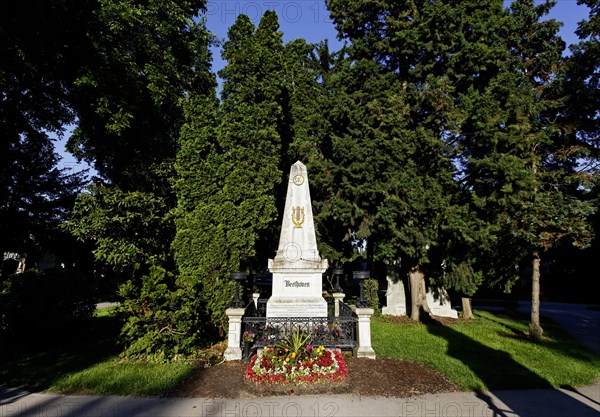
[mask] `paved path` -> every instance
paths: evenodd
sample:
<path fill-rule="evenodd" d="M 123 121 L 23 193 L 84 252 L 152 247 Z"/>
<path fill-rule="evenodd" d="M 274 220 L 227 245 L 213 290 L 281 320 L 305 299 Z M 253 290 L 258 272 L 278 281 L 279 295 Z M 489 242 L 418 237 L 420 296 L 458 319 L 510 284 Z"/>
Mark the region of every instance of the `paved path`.
<path fill-rule="evenodd" d="M 441 416 L 490 417 L 494 416 L 549 417 L 598 417 L 600 413 L 600 384 L 576 389 L 503 391 L 491 393 L 479 393 L 465 392 L 418 396 L 406 399 L 375 397 L 360 397 L 345 395 L 319 396 L 294 396 L 228 399 L 210 399 L 196 398 L 192 399 L 79 396 L 62 396 L 46 394 L 30 394 L 14 390 L 0 390 L 0 416 L 23 417 L 56 416 L 81 417 L 85 416 L 102 417 L 229 417 L 246 416 L 263 417 L 286 416 L 358 416 L 433 417 Z"/>

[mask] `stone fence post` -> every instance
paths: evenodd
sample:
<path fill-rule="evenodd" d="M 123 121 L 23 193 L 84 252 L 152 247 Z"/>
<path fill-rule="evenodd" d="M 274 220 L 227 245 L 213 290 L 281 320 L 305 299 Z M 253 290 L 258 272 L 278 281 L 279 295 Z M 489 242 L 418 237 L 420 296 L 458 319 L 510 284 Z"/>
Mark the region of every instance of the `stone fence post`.
<path fill-rule="evenodd" d="M 334 294 L 333 292 L 334 304 L 334 315 L 336 318 L 339 317 L 339 306 L 340 302 L 344 302 L 343 301 L 345 294 L 340 292 L 335 292 Z"/>
<path fill-rule="evenodd" d="M 357 339 L 357 345 L 354 350 L 355 357 L 363 357 L 371 359 L 375 359 L 376 355 L 371 345 L 371 332 L 370 321 L 371 317 L 374 313 L 374 309 L 370 308 L 356 308 L 355 312 L 358 318 Z"/>
<path fill-rule="evenodd" d="M 228 346 L 224 353 L 224 359 L 227 361 L 238 360 L 242 360 L 242 351 L 240 346 L 241 342 L 242 318 L 246 309 L 242 308 L 228 308 L 226 311 L 229 321 L 228 334 Z"/>

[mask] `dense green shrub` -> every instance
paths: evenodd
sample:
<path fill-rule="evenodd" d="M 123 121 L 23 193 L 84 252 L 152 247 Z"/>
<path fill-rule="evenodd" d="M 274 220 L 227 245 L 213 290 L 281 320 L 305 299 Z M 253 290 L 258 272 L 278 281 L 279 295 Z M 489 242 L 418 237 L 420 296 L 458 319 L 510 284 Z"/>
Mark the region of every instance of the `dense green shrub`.
<path fill-rule="evenodd" d="M 118 311 L 126 320 L 121 331 L 121 341 L 126 346 L 122 356 L 133 359 L 142 359 L 162 362 L 176 359 L 181 356 L 188 355 L 211 339 L 211 329 L 206 318 L 206 313 L 200 304 L 199 288 L 183 277 L 176 277 L 171 273 L 160 267 L 152 267 L 147 275 L 141 276 L 141 282 L 128 281 L 120 287 L 119 294 L 124 300 Z"/>
<path fill-rule="evenodd" d="M 376 314 L 380 313 L 379 298 L 378 292 L 379 290 L 379 284 L 377 279 L 366 279 L 363 284 L 364 296 L 370 308 L 374 309 Z"/>

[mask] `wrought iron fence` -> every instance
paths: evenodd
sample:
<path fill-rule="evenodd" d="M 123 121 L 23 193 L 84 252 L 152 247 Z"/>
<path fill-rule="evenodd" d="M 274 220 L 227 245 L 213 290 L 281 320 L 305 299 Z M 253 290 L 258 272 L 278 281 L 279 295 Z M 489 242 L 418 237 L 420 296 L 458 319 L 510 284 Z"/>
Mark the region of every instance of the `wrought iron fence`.
<path fill-rule="evenodd" d="M 248 357 L 255 349 L 275 345 L 282 342 L 295 331 L 299 331 L 305 335 L 309 336 L 308 343 L 317 346 L 323 346 L 329 348 L 352 349 L 356 346 L 356 327 L 357 319 L 356 315 L 348 305 L 340 302 L 339 317 L 334 317 L 333 312 L 327 317 L 266 317 L 266 300 L 258 300 L 258 309 L 252 301 L 247 307 L 246 312 L 242 320 L 242 331 L 241 346 L 244 350 L 244 356 Z"/>
<path fill-rule="evenodd" d="M 339 316 L 342 317 L 356 317 L 356 313 L 354 312 L 350 306 L 340 301 L 339 306 Z"/>
<path fill-rule="evenodd" d="M 352 349 L 355 345 L 355 337 L 356 317 L 317 317 L 313 318 L 293 317 L 276 318 L 256 317 L 243 317 L 243 338 L 252 338 L 252 348 L 258 348 L 268 346 L 273 346 L 281 342 L 295 331 L 299 330 L 305 335 L 309 335 L 309 344 L 331 348 Z"/>

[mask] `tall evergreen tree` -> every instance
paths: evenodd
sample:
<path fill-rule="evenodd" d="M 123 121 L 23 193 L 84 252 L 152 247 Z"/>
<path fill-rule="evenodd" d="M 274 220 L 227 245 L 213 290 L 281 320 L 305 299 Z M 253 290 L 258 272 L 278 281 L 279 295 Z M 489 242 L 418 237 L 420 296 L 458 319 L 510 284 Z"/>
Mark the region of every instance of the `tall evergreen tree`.
<path fill-rule="evenodd" d="M 5 251 L 17 253 L 26 258 L 29 265 L 34 266 L 40 259 L 41 251 L 52 249 L 54 240 L 61 239 L 59 225 L 68 218 L 77 194 L 83 188 L 84 180 L 80 174 L 69 174 L 64 170 L 57 167 L 59 157 L 54 151 L 54 147 L 50 139 L 44 132 L 31 131 L 22 135 L 16 143 L 10 143 L 3 157 L 7 158 L 6 165 L 2 165 L 2 188 L 0 188 L 0 256 L 4 256 Z"/>
<path fill-rule="evenodd" d="M 104 0 L 99 2 L 88 28 L 89 49 L 79 70 L 70 97 L 71 104 L 78 117 L 75 131 L 69 142 L 70 149 L 76 156 L 89 162 L 96 168 L 100 176 L 86 194 L 82 194 L 76 204 L 73 218 L 65 227 L 81 240 L 91 241 L 96 247 L 94 253 L 98 264 L 117 272 L 120 280 L 125 282 L 120 288 L 120 295 L 124 298 L 123 313 L 127 320 L 122 332 L 128 356 L 153 354 L 168 357 L 189 351 L 205 337 L 202 321 L 205 316 L 197 312 L 192 284 L 175 276 L 170 246 L 176 233 L 172 213 L 177 201 L 171 185 L 176 175 L 174 166 L 179 134 L 184 120 L 183 102 L 185 97 L 205 95 L 214 88 L 214 77 L 210 73 L 211 57 L 208 48 L 212 38 L 198 15 L 205 9 L 205 0 L 194 0 L 139 3 L 127 0 Z"/>
<path fill-rule="evenodd" d="M 176 186 L 178 196 L 177 233 L 173 246 L 176 261 L 182 276 L 194 283 L 201 289 L 199 296 L 213 325 L 223 329 L 225 322 L 224 312 L 233 294 L 233 284 L 228 278 L 230 272 L 264 267 L 265 259 L 276 249 L 273 229 L 278 216 L 276 194 L 282 183 L 281 162 L 283 143 L 290 139 L 281 135 L 283 113 L 282 108 L 282 43 L 276 13 L 268 11 L 264 15 L 256 29 L 246 15 L 240 15 L 228 33 L 228 38 L 223 47 L 223 58 L 229 63 L 219 74 L 223 78 L 222 101 L 218 109 L 215 97 L 190 97 L 187 101 L 187 122 L 182 132 L 177 168 L 180 177 Z"/>
<path fill-rule="evenodd" d="M 581 138 L 593 151 L 590 155 L 598 161 L 600 146 L 600 135 L 598 119 L 598 112 L 600 106 L 600 5 L 597 1 L 589 0 L 579 0 L 577 4 L 589 7 L 589 18 L 580 22 L 576 32 L 580 39 L 579 43 L 571 47 L 571 53 L 566 72 L 566 82 L 565 91 L 568 95 L 567 114 L 574 118 L 577 127 L 577 131 Z"/>
<path fill-rule="evenodd" d="M 335 94 L 339 78 L 333 75 L 335 64 L 340 62 L 343 52 L 331 53 L 327 40 L 315 45 L 307 44 L 304 40 L 298 39 L 285 45 L 284 58 L 286 86 L 289 96 L 289 117 L 292 141 L 288 151 L 289 161 L 302 160 L 306 165 L 311 175 L 311 196 L 314 210 L 320 255 L 332 261 L 334 265 L 340 266 L 345 261 L 352 259 L 353 254 L 352 243 L 348 238 L 347 226 L 336 220 L 335 211 L 340 208 L 334 200 L 338 186 L 335 181 L 336 166 L 333 157 L 332 138 L 333 110 L 336 106 L 335 100 L 341 95 Z"/>
<path fill-rule="evenodd" d="M 554 83 L 556 90 L 554 96 L 562 100 L 563 105 L 554 115 L 559 132 L 564 142 L 571 145 L 571 153 L 564 153 L 562 162 L 569 161 L 582 186 L 572 192 L 579 194 L 584 198 L 596 198 L 596 207 L 600 206 L 600 135 L 598 117 L 600 110 L 600 21 L 599 17 L 600 5 L 597 1 L 578 1 L 579 7 L 589 7 L 589 17 L 579 22 L 576 33 L 579 37 L 579 43 L 570 46 L 570 56 L 565 57 L 565 63 L 559 76 Z M 595 231 L 595 238 L 590 247 L 584 250 L 578 250 L 571 245 L 562 245 L 555 251 L 560 269 L 556 268 L 557 281 L 564 294 L 565 290 L 562 285 L 566 276 L 571 278 L 573 282 L 582 283 L 565 291 L 572 297 L 585 296 L 580 288 L 592 283 L 600 240 L 600 210 L 596 211 L 590 219 Z"/>
<path fill-rule="evenodd" d="M 33 1 L 12 1 L 6 4 L 6 12 L 0 16 L 0 53 L 2 57 L 0 64 L 0 146 L 0 258 L 7 251 L 31 253 L 40 249 L 41 241 L 48 245 L 48 240 L 69 211 L 73 196 L 81 184 L 80 180 L 66 174 L 57 167 L 59 159 L 55 152 L 53 135 L 62 136 L 64 125 L 74 121 L 74 114 L 70 106 L 69 93 L 86 44 L 86 24 L 94 7 L 85 1 L 67 6 L 57 1 Z M 30 259 L 30 266 L 35 263 Z"/>
<path fill-rule="evenodd" d="M 442 266 L 460 251 L 458 243 L 451 247 L 448 242 L 461 242 L 462 249 L 487 232 L 479 230 L 481 223 L 472 220 L 469 191 L 454 180 L 460 175 L 460 155 L 457 141 L 462 114 L 460 107 L 460 96 L 475 84 L 482 85 L 490 78 L 499 64 L 495 55 L 500 36 L 495 32 L 505 18 L 501 1 L 467 2 L 420 1 L 416 2 L 345 2 L 332 0 L 329 7 L 340 34 L 352 42 L 349 51 L 350 58 L 358 63 L 362 59 L 373 60 L 381 67 L 378 71 L 390 77 L 390 98 L 393 102 L 383 106 L 387 118 L 397 120 L 396 126 L 402 126 L 402 131 L 386 131 L 383 124 L 376 123 L 373 128 L 386 144 L 373 152 L 380 159 L 394 152 L 397 156 L 389 165 L 365 164 L 376 167 L 373 178 L 378 179 L 385 190 L 391 182 L 385 177 L 376 176 L 381 169 L 394 173 L 394 187 L 381 205 L 366 209 L 370 216 L 377 219 L 382 233 L 378 245 L 382 255 L 389 259 L 393 252 L 408 273 L 412 284 L 413 318 L 417 319 L 419 309 L 424 299 L 424 272 L 471 294 L 480 282 L 474 275 L 455 274 L 453 279 L 442 280 Z M 369 100 L 371 93 L 361 86 L 357 93 L 363 103 Z"/>
<path fill-rule="evenodd" d="M 80 69 L 70 99 L 78 118 L 77 126 L 69 142 L 70 149 L 79 157 L 91 163 L 102 178 L 89 194 L 83 195 L 77 205 L 74 218 L 66 227 L 83 240 L 91 240 L 100 246 L 96 252 L 98 260 L 119 259 L 120 265 L 110 262 L 111 267 L 144 272 L 149 265 L 160 259 L 162 265 L 168 265 L 169 246 L 175 229 L 166 214 L 176 205 L 170 182 L 174 175 L 173 166 L 183 114 L 180 103 L 185 94 L 207 91 L 211 87 L 209 43 L 210 37 L 203 24 L 192 21 L 206 6 L 203 0 L 155 2 L 142 5 L 124 0 L 107 0 L 99 3 L 89 30 L 90 48 Z M 165 225 L 159 229 L 172 236 L 156 240 L 155 230 L 145 228 L 113 227 L 120 213 L 128 213 L 137 218 L 155 218 L 159 211 Z M 120 253 L 124 247 L 135 248 L 143 257 L 125 257 Z M 142 251 L 139 246 L 140 241 L 155 242 Z M 156 202 L 150 205 L 137 204 L 143 200 Z"/>
<path fill-rule="evenodd" d="M 463 130 L 467 172 L 466 181 L 472 187 L 476 203 L 480 208 L 483 217 L 496 228 L 495 255 L 505 254 L 508 262 L 495 269 L 496 274 L 503 271 L 513 276 L 498 277 L 510 285 L 515 275 L 515 267 L 527 254 L 532 260 L 532 310 L 530 330 L 532 337 L 542 338 L 542 329 L 539 323 L 540 264 L 543 253 L 563 239 L 571 239 L 576 245 L 584 245 L 590 236 L 586 218 L 591 213 L 591 206 L 570 191 L 577 189 L 578 181 L 573 171 L 574 146 L 558 134 L 554 115 L 559 109 L 560 101 L 552 96 L 552 80 L 557 71 L 564 44 L 557 35 L 559 26 L 555 20 L 540 21 L 553 4 L 546 3 L 537 6 L 530 0 L 518 0 L 512 3 L 506 36 L 506 64 L 490 82 L 484 93 L 463 101 L 469 108 Z"/>
<path fill-rule="evenodd" d="M 429 265 L 446 265 L 441 281 L 472 293 L 482 278 L 476 271 L 488 250 L 499 262 L 491 263 L 496 272 L 506 273 L 526 253 L 534 254 L 533 270 L 539 272 L 539 254 L 567 235 L 582 244 L 588 236 L 585 218 L 591 207 L 569 191 L 577 188 L 578 182 L 572 170 L 576 147 L 557 138 L 555 121 L 561 102 L 550 94 L 563 43 L 557 35 L 558 25 L 555 21 L 540 21 L 554 3 L 549 2 L 535 6 L 531 1 L 515 1 L 509 10 L 503 10 L 502 1 L 428 2 L 346 2 L 331 0 L 329 6 L 340 35 L 351 40 L 350 56 L 355 60 L 363 58 L 377 61 L 384 71 L 394 74 L 407 93 L 406 102 L 410 109 L 408 130 L 417 134 L 417 156 L 428 158 L 424 164 L 432 169 L 417 171 L 419 180 L 434 179 L 433 183 L 445 190 L 437 195 L 454 205 L 443 211 L 434 243 L 444 236 L 444 245 L 435 245 L 427 257 Z M 539 273 L 534 273 L 532 333 L 537 335 L 539 310 L 536 298 Z M 478 250 L 465 250 L 464 259 L 460 261 L 460 252 L 474 242 L 481 244 Z M 447 182 L 450 171 L 458 188 Z M 411 208 L 417 203 L 405 199 Z M 509 287 L 512 281 L 501 278 Z M 429 184 L 427 191 L 436 190 Z"/>
<path fill-rule="evenodd" d="M 94 166 L 100 175 L 125 190 L 155 191 L 153 184 L 161 180 L 154 177 L 149 167 L 158 166 L 168 159 L 174 160 L 177 147 L 177 139 L 182 121 L 182 114 L 179 101 L 186 91 L 204 91 L 210 87 L 210 58 L 208 50 L 209 35 L 203 24 L 193 21 L 205 7 L 205 0 L 193 0 L 138 3 L 127 0 L 102 0 L 95 12 L 87 34 L 91 44 L 88 59 L 79 69 L 72 98 L 73 105 L 78 117 L 77 126 L 69 142 L 71 151 Z"/>

